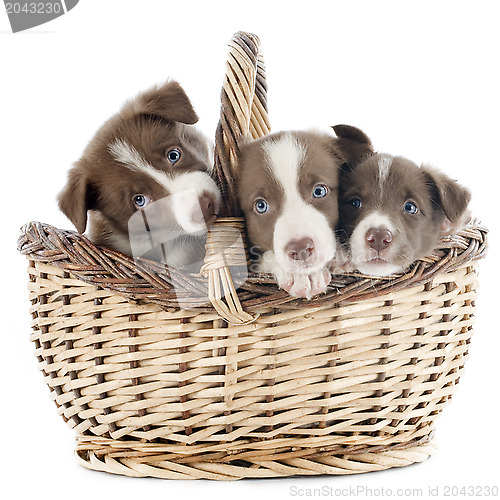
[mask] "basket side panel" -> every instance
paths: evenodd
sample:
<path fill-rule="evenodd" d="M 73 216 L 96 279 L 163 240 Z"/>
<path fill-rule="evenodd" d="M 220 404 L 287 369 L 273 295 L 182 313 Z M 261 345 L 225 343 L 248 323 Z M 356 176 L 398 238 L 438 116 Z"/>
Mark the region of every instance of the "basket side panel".
<path fill-rule="evenodd" d="M 53 265 L 29 261 L 31 313 L 33 318 L 31 340 L 35 343 L 37 356 L 47 384 L 64 419 L 80 435 L 94 435 L 119 439 L 124 437 L 144 440 L 167 439 L 180 442 L 192 441 L 220 431 L 220 426 L 206 425 L 208 419 L 224 413 L 224 407 L 212 403 L 220 400 L 220 389 L 224 384 L 225 363 L 220 338 L 224 331 L 216 314 L 179 310 L 167 311 L 154 304 L 140 305 L 109 291 L 85 283 Z M 192 413 L 192 408 L 202 408 L 196 413 Z M 192 436 L 195 425 L 198 432 Z"/>
<path fill-rule="evenodd" d="M 456 271 L 439 275 L 434 282 L 383 295 L 378 298 L 338 307 L 326 306 L 312 309 L 308 312 L 263 310 L 255 324 L 246 329 L 230 327 L 233 367 L 225 388 L 227 412 L 219 421 L 227 424 L 228 440 L 236 439 L 240 436 L 263 439 L 285 436 L 293 437 L 297 445 L 303 440 L 313 438 L 330 442 L 356 443 L 385 444 L 406 442 L 429 435 L 436 417 L 450 398 L 462 373 L 471 338 L 476 284 L 476 275 L 473 266 L 465 266 Z"/>
<path fill-rule="evenodd" d="M 227 327 L 213 314 L 177 310 L 168 312 L 153 304 L 139 305 L 76 279 L 52 265 L 31 262 L 29 267 L 33 322 L 32 338 L 46 380 L 62 415 L 81 437 L 88 436 L 84 449 L 98 450 L 100 439 L 140 443 L 161 443 L 158 454 L 172 453 L 173 460 L 186 460 L 186 445 L 190 445 L 194 454 L 207 452 L 215 460 L 230 461 L 235 454 L 250 462 L 301 457 L 319 453 L 330 455 L 366 451 L 374 448 L 393 449 L 425 443 L 431 434 L 434 420 L 448 401 L 462 373 L 471 337 L 476 284 L 475 268 L 468 266 L 437 276 L 432 284 L 420 285 L 372 299 L 339 306 L 318 306 L 307 311 L 262 309 L 256 323 Z"/>
<path fill-rule="evenodd" d="M 78 280 L 72 279 L 63 271 L 53 266 L 34 261 L 30 261 L 28 270 L 30 279 L 29 287 L 32 321 L 32 330 L 31 339 L 36 345 L 36 355 L 45 379 L 60 413 L 66 422 L 72 427 L 77 427 L 81 433 L 91 426 L 91 418 L 82 418 L 81 414 L 88 409 L 88 405 L 81 397 L 81 388 L 73 387 L 76 376 L 76 358 L 80 358 L 76 352 L 72 351 L 76 335 L 73 330 L 83 329 L 88 318 L 83 314 L 77 324 L 69 310 L 84 306 L 87 302 L 81 299 L 89 294 L 84 292 L 89 287 Z M 97 293 L 96 287 L 90 287 L 92 292 Z M 75 304 L 70 305 L 72 296 Z M 95 378 L 88 383 L 96 382 Z"/>

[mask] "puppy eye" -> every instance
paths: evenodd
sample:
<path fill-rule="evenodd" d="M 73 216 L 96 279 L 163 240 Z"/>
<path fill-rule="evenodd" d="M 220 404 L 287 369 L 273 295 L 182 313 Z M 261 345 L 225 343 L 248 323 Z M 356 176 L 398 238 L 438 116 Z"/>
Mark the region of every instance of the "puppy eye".
<path fill-rule="evenodd" d="M 328 193 L 328 187 L 322 184 L 317 184 L 313 189 L 313 193 L 312 193 L 314 198 L 321 198 L 325 197 Z"/>
<path fill-rule="evenodd" d="M 269 208 L 269 206 L 266 200 L 262 199 L 259 199 L 255 201 L 254 206 L 256 212 L 260 214 L 267 212 Z"/>
<path fill-rule="evenodd" d="M 362 201 L 358 198 L 354 198 L 348 201 L 349 206 L 350 205 L 353 206 L 353 207 L 358 209 L 362 207 Z"/>
<path fill-rule="evenodd" d="M 138 194 L 133 197 L 133 202 L 136 207 L 136 208 L 141 209 L 146 208 L 144 207 L 148 206 L 151 201 L 151 198 L 146 195 L 140 194 Z"/>
<path fill-rule="evenodd" d="M 167 158 L 172 164 L 173 165 L 178 162 L 181 157 L 181 153 L 179 149 L 175 148 L 170 150 L 169 150 L 167 154 Z"/>
<path fill-rule="evenodd" d="M 403 208 L 404 212 L 411 214 L 415 214 L 418 212 L 418 208 L 416 204 L 410 201 L 408 201 L 404 204 Z"/>

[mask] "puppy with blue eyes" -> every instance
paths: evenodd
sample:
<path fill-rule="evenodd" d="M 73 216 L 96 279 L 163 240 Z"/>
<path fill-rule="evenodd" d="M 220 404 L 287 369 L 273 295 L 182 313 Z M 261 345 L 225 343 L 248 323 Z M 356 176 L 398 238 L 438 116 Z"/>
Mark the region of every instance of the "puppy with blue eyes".
<path fill-rule="evenodd" d="M 346 159 L 339 176 L 339 224 L 338 235 L 346 254 L 347 266 L 364 274 L 375 276 L 385 276 L 405 270 L 416 260 L 424 257 L 436 249 L 441 238 L 458 230 L 467 222 L 469 214 L 467 208 L 470 198 L 469 191 L 447 176 L 428 166 L 419 167 L 408 159 L 374 152 L 370 139 L 359 129 L 345 125 L 333 126 L 338 138 L 338 147 Z"/>
<path fill-rule="evenodd" d="M 272 273 L 280 287 L 289 292 L 292 296 L 309 298 L 326 291 L 331 277 L 327 264 L 334 258 L 336 250 L 335 230 L 338 220 L 337 188 L 339 167 L 344 161 L 338 151 L 333 136 L 317 132 L 280 132 L 243 145 L 240 152 L 237 184 L 239 201 L 244 214 L 249 242 L 249 252 L 254 261 L 253 270 L 259 272 Z"/>
<path fill-rule="evenodd" d="M 136 257 L 147 257 L 177 268 L 187 268 L 192 265 L 196 271 L 205 253 L 206 228 L 215 221 L 221 199 L 219 189 L 211 177 L 211 149 L 207 140 L 193 125 L 198 119 L 188 97 L 176 81 L 167 82 L 142 93 L 124 105 L 121 111 L 107 121 L 97 132 L 86 148 L 82 156 L 69 171 L 67 184 L 59 195 L 59 207 L 81 233 L 88 229 L 89 238 L 97 244 L 106 246 Z"/>

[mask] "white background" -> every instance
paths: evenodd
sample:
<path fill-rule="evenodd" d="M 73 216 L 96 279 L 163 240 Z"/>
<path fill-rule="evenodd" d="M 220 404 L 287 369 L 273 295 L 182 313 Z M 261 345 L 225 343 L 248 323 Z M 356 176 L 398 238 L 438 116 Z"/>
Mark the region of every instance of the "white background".
<path fill-rule="evenodd" d="M 498 209 L 499 71 L 500 32 L 495 1 L 306 1 L 302 2 L 248 1 L 84 0 L 65 16 L 24 33 L 12 34 L 2 5 L 0 16 L 0 123 L 3 207 L 1 308 L 2 313 L 0 364 L 1 382 L 2 487 L 17 497 L 27 493 L 42 499 L 135 498 L 219 498 L 231 495 L 293 498 L 292 493 L 320 487 L 389 489 L 438 488 L 443 494 L 445 485 L 498 485 L 499 436 L 497 415 L 499 330 L 497 297 L 498 291 Z M 74 436 L 60 418 L 39 373 L 31 344 L 26 285 L 26 260 L 15 251 L 19 226 L 33 219 L 70 229 L 72 225 L 58 212 L 55 199 L 65 181 L 67 171 L 98 127 L 132 95 L 171 76 L 183 84 L 200 117 L 199 128 L 209 136 L 214 135 L 219 113 L 219 97 L 229 39 L 239 29 L 256 33 L 262 41 L 268 76 L 270 114 L 273 130 L 314 127 L 325 128 L 338 123 L 354 124 L 367 132 L 378 150 L 434 164 L 473 190 L 472 210 L 491 230 L 489 255 L 482 264 L 476 328 L 466 372 L 451 404 L 437 422 L 438 452 L 421 465 L 360 476 L 304 478 L 230 482 L 140 480 L 93 472 L 77 466 L 73 458 Z"/>

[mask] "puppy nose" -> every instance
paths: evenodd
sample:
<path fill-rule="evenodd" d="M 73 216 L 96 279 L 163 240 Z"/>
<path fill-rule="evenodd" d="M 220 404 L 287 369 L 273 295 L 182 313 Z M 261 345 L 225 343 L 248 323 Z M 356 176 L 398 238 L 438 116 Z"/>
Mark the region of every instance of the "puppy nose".
<path fill-rule="evenodd" d="M 370 228 L 365 235 L 365 239 L 369 247 L 379 252 L 387 248 L 391 242 L 393 238 L 392 233 L 388 230 L 384 228 Z"/>
<path fill-rule="evenodd" d="M 307 237 L 296 240 L 292 240 L 287 244 L 285 248 L 285 252 L 290 260 L 297 261 L 306 262 L 311 259 L 314 252 L 314 243 L 312 239 Z"/>
<path fill-rule="evenodd" d="M 214 197 L 211 194 L 204 192 L 202 196 L 199 198 L 199 202 L 204 222 L 208 222 L 210 221 L 215 217 L 216 213 L 216 205 Z"/>

